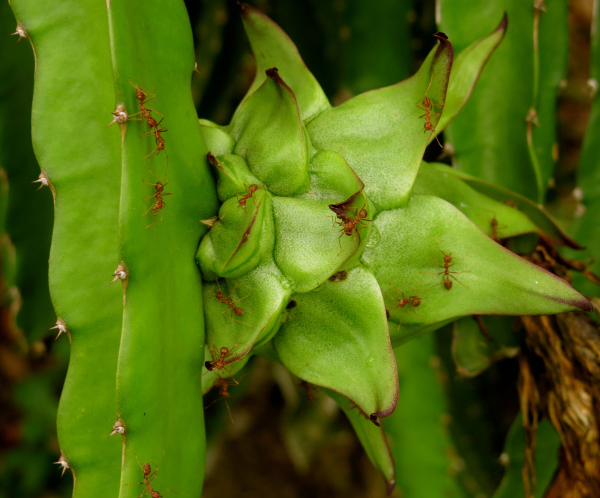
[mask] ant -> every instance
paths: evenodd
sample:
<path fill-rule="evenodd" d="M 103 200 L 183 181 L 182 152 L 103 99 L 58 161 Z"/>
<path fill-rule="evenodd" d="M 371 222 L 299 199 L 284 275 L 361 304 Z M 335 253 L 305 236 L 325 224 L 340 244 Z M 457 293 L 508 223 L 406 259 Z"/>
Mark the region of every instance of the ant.
<path fill-rule="evenodd" d="M 341 246 L 341 239 L 343 235 L 351 236 L 355 230 L 359 238 L 359 245 L 360 243 L 360 235 L 358 231 L 357 225 L 360 223 L 366 226 L 364 221 L 373 221 L 366 218 L 368 214 L 366 209 L 363 207 L 354 219 L 347 217 L 341 213 L 336 216 L 343 220 L 336 223 L 340 226 L 342 226 L 342 228 L 338 241 L 340 245 L 340 251 L 339 256 L 343 250 Z M 357 208 L 353 208 L 357 210 Z"/>
<path fill-rule="evenodd" d="M 246 194 L 235 194 L 236 198 L 238 198 L 238 209 L 243 208 L 245 214 L 247 215 L 247 200 L 253 197 L 253 195 L 260 187 L 255 184 L 251 184 L 250 186 L 246 186 L 246 184 L 243 184 L 246 191 Z M 220 219 L 224 218 L 231 206 L 227 210 Z"/>
<path fill-rule="evenodd" d="M 442 265 L 432 253 L 432 256 L 436 262 L 439 267 L 444 269 L 444 271 L 436 273 L 428 272 L 421 272 L 436 275 L 443 275 L 442 282 L 438 283 L 433 286 L 434 287 L 438 285 L 443 284 L 446 290 L 451 290 L 453 283 L 451 279 L 452 278 L 465 287 L 470 288 L 458 280 L 453 274 L 469 273 L 471 271 L 466 271 L 456 272 L 448 269 L 456 264 L 453 260 L 451 253 L 447 254 L 443 251 L 441 249 L 438 244 L 438 248 L 444 256 L 443 260 L 444 264 Z"/>
<path fill-rule="evenodd" d="M 215 297 L 224 304 L 228 306 L 231 311 L 230 317 L 232 320 L 245 325 L 250 326 L 250 325 L 244 322 L 234 319 L 233 316 L 234 314 L 239 317 L 244 316 L 243 310 L 239 307 L 233 305 L 236 303 L 241 301 L 249 296 L 249 294 L 235 301 L 231 301 L 232 296 L 237 286 L 237 281 L 233 289 L 229 294 L 229 298 L 225 297 L 223 293 L 218 282 L 218 277 L 217 282 L 218 289 L 215 294 Z M 226 308 L 223 312 L 223 317 L 227 310 Z"/>
<path fill-rule="evenodd" d="M 133 84 L 129 78 L 130 83 L 135 89 L 135 94 L 136 98 L 139 102 L 139 106 L 140 110 L 136 113 L 131 115 L 128 119 L 138 120 L 142 120 L 146 119 L 152 131 L 146 133 L 141 136 L 154 136 L 156 140 L 157 146 L 150 154 L 144 157 L 151 160 L 154 155 L 156 155 L 165 149 L 165 142 L 161 134 L 168 131 L 168 130 L 160 126 L 164 119 L 163 115 L 152 109 L 146 108 L 146 104 L 150 101 L 155 98 L 155 95 L 143 89 L 136 84 Z M 163 118 L 158 123 L 151 113 L 154 112 Z M 141 113 L 142 118 L 131 118 Z M 167 173 L 168 171 L 168 154 L 167 156 Z M 151 94 L 151 98 L 147 96 Z"/>
<path fill-rule="evenodd" d="M 246 203 L 248 199 L 252 197 L 254 193 L 258 190 L 259 187 L 255 184 L 251 184 L 248 188 L 245 183 L 244 186 L 247 192 L 246 194 L 236 194 L 236 197 L 242 196 L 241 197 L 238 201 L 238 208 L 242 207 L 243 208 L 245 213 L 247 214 L 246 207 Z"/>
<path fill-rule="evenodd" d="M 219 376 L 214 382 L 213 387 L 217 387 L 220 391 L 221 397 L 214 400 L 208 405 L 203 408 L 208 409 L 215 403 L 221 399 L 226 398 L 230 398 L 230 395 L 228 391 L 229 386 L 236 385 L 239 383 L 233 379 L 235 381 L 229 382 Z M 225 404 L 226 404 L 230 419 L 232 423 L 235 423 L 231 414 L 231 409 L 230 411 L 229 405 L 225 399 Z"/>
<path fill-rule="evenodd" d="M 422 288 L 418 294 L 411 284 L 411 287 L 416 294 L 411 296 L 406 297 L 403 291 L 394 286 L 392 287 L 403 296 L 401 300 L 397 294 L 393 296 L 388 294 L 391 299 L 396 302 L 395 309 L 404 308 L 408 305 L 410 310 L 418 314 L 416 307 L 420 306 L 423 295 Z M 398 327 L 399 330 L 404 318 L 404 313 Z"/>
<path fill-rule="evenodd" d="M 425 119 L 424 128 L 423 133 L 432 132 L 436 131 L 431 122 L 431 116 L 440 116 L 443 112 L 437 113 L 432 113 L 434 107 L 444 107 L 445 103 L 437 104 L 433 104 L 428 94 L 430 88 L 433 80 L 433 72 L 432 70 L 430 81 L 426 91 L 424 97 L 420 102 L 420 106 L 418 101 L 414 104 L 418 108 L 426 112 L 420 116 L 419 115 L 419 119 Z M 436 134 L 436 140 L 441 148 L 442 146 Z M 417 133 L 413 139 L 413 144 L 417 135 L 421 132 L 417 132 Z M 409 148 L 409 150 L 412 146 L 412 143 Z"/>
<path fill-rule="evenodd" d="M 210 348 L 211 355 L 213 359 L 210 361 L 205 361 L 205 367 L 208 373 L 216 369 L 220 371 L 224 369 L 229 372 L 229 371 L 225 366 L 236 361 L 240 358 L 237 355 L 232 361 L 226 361 L 227 357 L 233 354 L 233 350 L 237 344 L 230 349 L 226 347 L 221 347 L 219 354 L 214 348 Z M 232 379 L 237 386 L 238 382 L 232 377 Z"/>
<path fill-rule="evenodd" d="M 156 202 L 154 202 L 142 216 L 144 216 L 151 210 L 153 211 L 153 215 L 156 216 L 159 210 L 161 213 L 161 219 L 145 227 L 148 228 L 162 221 L 163 217 L 162 209 L 166 206 L 166 202 L 163 200 L 163 196 L 172 195 L 172 193 L 163 193 L 164 189 L 169 182 L 167 180 L 164 184 L 159 181 L 155 183 L 143 182 L 147 184 L 155 187 L 155 193 L 152 195 L 144 199 L 144 201 L 152 198 L 156 198 Z"/>
<path fill-rule="evenodd" d="M 152 118 L 151 118 L 155 125 L 152 131 L 144 133 L 142 136 L 154 136 L 157 146 L 151 153 L 143 158 L 148 158 L 149 162 L 153 156 L 158 155 L 161 151 L 165 150 L 165 144 L 164 138 L 160 134 L 166 132 L 169 130 L 162 127 L 161 124 L 164 118 L 158 123 Z M 168 173 L 168 155 L 166 150 L 165 153 L 167 160 L 167 164 L 166 173 Z M 150 119 L 149 124 L 150 126 Z"/>
<path fill-rule="evenodd" d="M 343 251 L 341 244 L 341 239 L 343 235 L 351 236 L 355 231 L 359 237 L 359 244 L 360 242 L 360 236 L 357 226 L 359 223 L 366 226 L 364 221 L 373 221 L 366 218 L 368 214 L 367 210 L 365 208 L 366 202 L 360 210 L 354 206 L 349 205 L 360 192 L 360 191 L 351 196 L 349 199 L 341 203 L 329 205 L 329 208 L 336 213 L 337 223 L 331 216 L 333 223 L 342 227 L 338 241 L 340 245 L 340 252 L 338 255 Z M 349 210 L 354 210 L 357 214 L 355 218 L 348 216 Z"/>
<path fill-rule="evenodd" d="M 313 401 L 317 398 L 313 395 L 313 391 L 317 391 L 318 389 L 310 384 L 306 381 L 302 380 L 300 384 L 300 387 L 306 390 L 309 401 Z"/>
<path fill-rule="evenodd" d="M 154 490 L 150 484 L 150 482 L 157 478 L 158 466 L 155 465 L 156 469 L 152 471 L 151 463 L 146 462 L 143 466 L 134 452 L 134 455 L 138 464 L 141 468 L 144 476 L 143 482 L 131 483 L 126 484 L 129 485 L 134 485 L 141 484 L 146 486 L 139 498 L 141 498 L 147 493 L 153 498 L 162 498 L 159 492 Z"/>
<path fill-rule="evenodd" d="M 483 209 L 485 209 L 489 211 L 493 214 L 493 218 L 490 221 L 491 237 L 493 241 L 499 242 L 501 238 L 498 234 L 498 230 L 505 229 L 508 227 L 505 225 L 499 225 L 499 223 L 494 212 L 493 211 L 489 209 L 484 207 Z"/>

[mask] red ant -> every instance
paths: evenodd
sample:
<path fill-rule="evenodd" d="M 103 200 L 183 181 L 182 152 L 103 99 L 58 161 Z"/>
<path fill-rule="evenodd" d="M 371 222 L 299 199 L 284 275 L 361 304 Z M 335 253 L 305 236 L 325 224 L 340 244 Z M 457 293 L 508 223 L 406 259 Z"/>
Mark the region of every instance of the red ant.
<path fill-rule="evenodd" d="M 233 354 L 233 350 L 237 344 L 230 349 L 226 347 L 221 347 L 219 354 L 214 348 L 209 348 L 213 359 L 210 361 L 205 361 L 205 367 L 209 373 L 214 370 L 223 370 L 229 371 L 225 366 L 236 361 L 240 358 L 237 355 L 232 361 L 226 361 L 226 358 Z M 238 382 L 232 377 L 232 379 L 237 386 Z"/>
<path fill-rule="evenodd" d="M 436 262 L 439 267 L 444 269 L 444 271 L 438 273 L 426 272 L 421 272 L 436 275 L 443 275 L 442 282 L 438 283 L 434 287 L 438 285 L 443 284 L 446 290 L 451 290 L 453 283 L 451 279 L 452 278 L 465 287 L 470 288 L 458 280 L 453 274 L 469 273 L 471 271 L 466 271 L 456 272 L 448 269 L 456 264 L 452 260 L 452 253 L 447 254 L 443 251 L 441 249 L 438 244 L 438 248 L 444 256 L 443 260 L 444 264 L 442 265 L 432 253 L 432 256 Z"/>
<path fill-rule="evenodd" d="M 245 214 L 247 214 L 247 200 L 251 198 L 256 191 L 261 187 L 255 184 L 251 184 L 250 186 L 246 186 L 246 184 L 243 184 L 247 194 L 235 194 L 236 198 L 238 198 L 238 209 L 243 208 Z M 220 219 L 224 218 L 231 206 L 229 207 Z"/>
<path fill-rule="evenodd" d="M 501 237 L 498 236 L 498 230 L 507 228 L 506 224 L 500 226 L 495 214 L 492 210 L 489 209 L 484 207 L 483 209 L 485 209 L 493 213 L 493 217 L 490 221 L 491 233 L 491 237 L 493 241 L 499 242 Z"/>
<path fill-rule="evenodd" d="M 161 127 L 162 119 L 158 123 L 152 118 L 151 118 L 155 125 L 153 131 L 147 132 L 141 136 L 154 136 L 157 146 L 151 153 L 143 158 L 149 158 L 149 162 L 154 155 L 158 155 L 161 151 L 165 150 L 165 142 L 161 134 L 169 130 Z M 166 151 L 165 152 L 167 159 L 167 164 L 166 173 L 168 173 L 168 155 Z M 149 124 L 150 126 L 150 119 Z"/>
<path fill-rule="evenodd" d="M 218 289 L 215 295 L 217 299 L 228 306 L 231 311 L 230 317 L 232 320 L 245 325 L 250 326 L 250 325 L 244 322 L 234 319 L 233 316 L 234 314 L 239 317 L 244 316 L 243 310 L 239 307 L 233 305 L 236 303 L 241 301 L 249 296 L 249 294 L 235 301 L 231 301 L 232 296 L 237 286 L 237 281 L 233 289 L 229 294 L 229 298 L 224 296 L 221 289 L 217 279 L 217 283 Z M 226 308 L 223 312 L 223 316 L 227 310 Z"/>
<path fill-rule="evenodd" d="M 403 291 L 394 286 L 392 287 L 398 291 L 402 297 L 402 299 L 399 298 L 398 295 L 393 296 L 388 294 L 391 299 L 396 302 L 395 309 L 404 308 L 408 305 L 410 310 L 418 314 L 416 307 L 420 306 L 423 295 L 421 288 L 420 290 L 420 294 L 416 292 L 416 290 L 410 286 L 416 294 L 411 296 L 406 297 Z M 398 326 L 398 330 L 401 325 L 404 318 L 404 313 Z"/>
<path fill-rule="evenodd" d="M 432 83 L 433 79 L 433 72 L 431 72 L 431 78 L 423 99 L 420 102 L 420 106 L 418 101 L 414 104 L 418 108 L 426 112 L 420 116 L 419 115 L 419 119 L 425 118 L 424 128 L 423 133 L 432 132 L 436 131 L 431 122 L 431 116 L 440 116 L 443 112 L 437 113 L 432 113 L 434 107 L 444 107 L 445 103 L 437 104 L 432 103 L 431 99 L 429 98 L 428 93 Z M 442 146 L 437 136 L 436 135 L 436 140 L 441 148 Z M 421 132 L 417 132 L 417 133 L 413 139 L 413 144 L 417 135 Z M 412 143 L 409 148 L 409 150 L 412 146 Z"/>
<path fill-rule="evenodd" d="M 141 498 L 147 493 L 153 498 L 161 498 L 162 496 L 159 492 L 154 490 L 150 484 L 150 482 L 157 478 L 158 466 L 155 465 L 156 469 L 152 472 L 151 463 L 146 462 L 143 466 L 134 452 L 134 455 L 138 464 L 141 468 L 144 475 L 143 482 L 131 483 L 126 484 L 129 485 L 136 485 L 141 484 L 146 486 L 139 498 Z"/>
<path fill-rule="evenodd" d="M 354 206 L 348 206 L 360 192 L 360 190 L 343 203 L 329 205 L 329 208 L 336 213 L 336 218 L 341 221 L 334 222 L 334 226 L 336 224 L 342 227 L 338 241 L 340 245 L 340 255 L 343 250 L 341 244 L 341 239 L 343 235 L 351 236 L 355 231 L 359 237 L 359 244 L 360 242 L 360 235 L 357 226 L 359 223 L 366 226 L 365 221 L 373 221 L 366 218 L 368 214 L 366 208 L 365 210 L 366 202 L 360 210 Z M 348 212 L 353 209 L 357 212 L 357 216 L 354 218 L 348 216 Z"/>
<path fill-rule="evenodd" d="M 147 120 L 149 127 L 154 130 L 146 133 L 142 136 L 154 136 L 156 140 L 157 146 L 150 154 L 144 157 L 150 160 L 155 155 L 159 153 L 165 149 L 165 142 L 161 134 L 169 130 L 159 127 L 165 117 L 163 115 L 152 109 L 146 108 L 146 104 L 150 101 L 155 98 L 155 95 L 143 89 L 129 80 L 130 84 L 135 87 L 135 94 L 136 98 L 139 102 L 139 106 L 140 110 L 136 113 L 131 115 L 128 119 L 139 120 Z M 152 115 L 152 111 L 162 117 L 161 121 L 157 122 Z M 141 113 L 142 118 L 131 118 Z M 168 154 L 167 156 L 167 173 L 168 171 Z M 151 97 L 147 98 L 149 94 Z"/>
<path fill-rule="evenodd" d="M 220 391 L 221 397 L 216 399 L 209 404 L 203 409 L 208 409 L 215 403 L 221 399 L 226 398 L 230 398 L 230 395 L 228 391 L 228 387 L 233 385 L 237 385 L 238 383 L 234 378 L 232 383 L 220 377 L 218 377 L 214 382 L 213 387 L 217 387 Z M 231 414 L 231 411 L 228 404 L 225 399 L 225 404 L 226 404 L 230 419 L 232 423 L 235 423 Z"/>
<path fill-rule="evenodd" d="M 351 236 L 355 230 L 359 238 L 359 245 L 360 243 L 360 235 L 358 231 L 357 225 L 360 223 L 366 226 L 364 221 L 373 221 L 366 218 L 367 214 L 367 210 L 363 208 L 359 211 L 357 216 L 353 219 L 340 214 L 338 214 L 338 218 L 343 217 L 341 221 L 337 222 L 338 225 L 342 226 L 341 235 L 337 238 L 340 245 L 340 251 L 339 256 L 343 250 L 341 246 L 341 239 L 343 235 Z"/>
<path fill-rule="evenodd" d="M 247 214 L 246 207 L 246 203 L 248 199 L 252 197 L 254 193 L 258 190 L 259 187 L 255 184 L 251 184 L 248 188 L 245 183 L 244 186 L 247 192 L 246 194 L 236 194 L 236 197 L 242 196 L 241 197 L 238 201 L 238 208 L 241 207 L 243 208 L 245 213 Z"/>
<path fill-rule="evenodd" d="M 307 382 L 303 380 L 302 382 L 301 380 L 300 387 L 301 387 L 306 390 L 309 401 L 313 401 L 317 398 L 312 394 L 312 392 L 318 390 L 313 386 L 312 386 Z"/>
<path fill-rule="evenodd" d="M 162 221 L 163 217 L 162 209 L 166 206 L 166 202 L 163 200 L 163 196 L 172 195 L 172 193 L 163 193 L 164 189 L 169 182 L 167 180 L 164 184 L 159 181 L 155 183 L 143 182 L 147 184 L 155 187 L 155 193 L 143 200 L 145 201 L 154 197 L 156 198 L 156 202 L 150 206 L 146 212 L 141 216 L 145 216 L 151 209 L 153 211 L 153 215 L 156 216 L 159 210 L 161 213 L 161 219 L 145 227 L 148 228 Z"/>

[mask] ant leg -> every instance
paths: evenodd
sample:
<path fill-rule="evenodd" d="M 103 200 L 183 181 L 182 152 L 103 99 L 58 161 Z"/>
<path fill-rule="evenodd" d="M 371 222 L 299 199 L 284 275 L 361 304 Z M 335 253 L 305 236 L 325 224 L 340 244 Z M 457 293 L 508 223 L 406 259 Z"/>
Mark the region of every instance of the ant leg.
<path fill-rule="evenodd" d="M 455 280 L 460 284 L 467 288 L 468 289 L 469 287 L 465 284 L 461 282 L 460 281 L 460 280 L 450 273 L 448 275 Z M 465 272 L 451 272 L 454 273 L 467 273 Z"/>
<path fill-rule="evenodd" d="M 161 211 L 161 218 L 155 222 L 150 224 L 145 227 L 147 229 L 163 221 L 163 217 L 162 210 Z"/>
<path fill-rule="evenodd" d="M 239 299 L 235 301 L 233 301 L 229 304 L 234 304 L 241 301 L 246 298 L 250 296 L 250 294 L 249 294 L 245 296 L 244 297 Z M 230 293 L 230 297 L 231 299 L 231 295 Z"/>
<path fill-rule="evenodd" d="M 154 204 L 148 208 L 148 209 L 145 213 L 144 212 L 142 216 L 145 216 L 149 211 L 153 209 L 156 204 Z M 149 199 L 155 196 L 152 196 L 146 199 L 143 200 L 145 200 Z"/>

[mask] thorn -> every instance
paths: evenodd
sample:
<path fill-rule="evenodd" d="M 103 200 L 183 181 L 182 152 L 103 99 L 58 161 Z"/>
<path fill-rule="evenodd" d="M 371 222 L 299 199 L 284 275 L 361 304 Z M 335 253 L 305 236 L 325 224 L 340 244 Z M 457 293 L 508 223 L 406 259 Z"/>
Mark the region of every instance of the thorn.
<path fill-rule="evenodd" d="M 198 74 L 198 75 L 202 76 L 202 74 L 198 69 L 198 65 L 196 61 L 195 63 L 194 70 L 192 70 Z"/>
<path fill-rule="evenodd" d="M 538 115 L 536 109 L 532 107 L 528 111 L 528 113 L 526 119 L 526 123 L 534 125 L 538 127 L 540 126 L 539 124 Z"/>
<path fill-rule="evenodd" d="M 128 119 L 128 115 L 125 108 L 124 104 L 120 104 L 115 107 L 115 111 L 110 114 L 112 114 L 114 118 L 107 126 L 108 127 L 115 123 L 124 124 L 126 123 Z"/>
<path fill-rule="evenodd" d="M 36 180 L 31 183 L 40 183 L 40 184 L 39 188 L 35 191 L 38 191 L 45 186 L 49 187 L 50 186 L 50 182 L 45 171 L 42 170 L 37 180 Z"/>
<path fill-rule="evenodd" d="M 110 285 L 120 279 L 120 280 L 124 280 L 127 278 L 127 274 L 123 265 L 119 264 L 117 268 L 113 274 L 114 278 L 112 280 L 109 284 Z"/>
<path fill-rule="evenodd" d="M 62 467 L 62 471 L 61 478 L 63 477 L 66 470 L 70 467 L 64 455 L 65 454 L 61 452 L 60 458 L 57 462 L 53 462 L 53 464 L 57 464 L 61 466 Z"/>
<path fill-rule="evenodd" d="M 204 224 L 209 227 L 209 228 L 213 226 L 218 219 L 218 217 L 216 216 L 212 217 L 212 218 L 204 220 L 200 220 L 200 222 Z"/>
<path fill-rule="evenodd" d="M 16 30 L 13 34 L 12 32 L 11 35 L 18 35 L 19 37 L 17 41 L 17 43 L 21 41 L 21 39 L 26 38 L 27 38 L 27 33 L 24 27 L 21 23 L 17 21 L 17 25 Z"/>
<path fill-rule="evenodd" d="M 65 322 L 60 318 L 58 318 L 55 326 L 48 330 L 52 330 L 56 329 L 59 331 L 55 339 L 56 341 L 60 336 L 60 335 L 64 333 L 68 336 L 70 335 L 67 329 Z"/>
<path fill-rule="evenodd" d="M 113 426 L 113 430 L 111 432 L 107 437 L 107 438 L 111 437 L 117 433 L 122 435 L 125 434 L 125 427 L 120 419 L 117 419 L 117 420 Z"/>

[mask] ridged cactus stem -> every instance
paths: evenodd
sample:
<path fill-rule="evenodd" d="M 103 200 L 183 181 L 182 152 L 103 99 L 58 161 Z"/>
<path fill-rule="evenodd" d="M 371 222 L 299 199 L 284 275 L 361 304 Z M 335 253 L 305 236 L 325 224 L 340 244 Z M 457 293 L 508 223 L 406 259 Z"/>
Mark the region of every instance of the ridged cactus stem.
<path fill-rule="evenodd" d="M 118 238 L 117 234 L 120 178 L 119 137 L 105 128 L 107 121 L 105 110 L 114 107 L 114 95 L 110 83 L 112 74 L 105 4 L 91 1 L 78 2 L 76 8 L 69 2 L 46 4 L 28 0 L 13 0 L 12 9 L 32 43 L 37 59 L 32 119 L 32 136 L 37 159 L 45 174 L 46 184 L 55 196 L 55 220 L 50 257 L 49 281 L 53 305 L 65 331 L 58 341 L 72 339 L 69 368 L 60 400 L 57 422 L 61 456 L 57 464 L 73 473 L 75 497 L 117 495 L 120 470 L 120 447 L 114 439 L 105 439 L 115 418 L 115 383 L 121 323 L 120 295 L 107 285 L 117 260 Z"/>
<path fill-rule="evenodd" d="M 206 228 L 199 220 L 211 216 L 215 207 L 215 196 L 205 159 L 207 152 L 191 98 L 190 80 L 194 65 L 192 38 L 183 2 L 169 6 L 170 23 L 159 23 L 164 6 L 161 2 L 111 1 L 108 11 L 116 97 L 115 106 L 124 108 L 131 119 L 119 125 L 123 134 L 121 200 L 119 227 L 119 261 L 127 277 L 123 280 L 123 324 L 117 376 L 117 418 L 125 427 L 123 438 L 123 466 L 120 497 L 139 497 L 141 486 L 130 485 L 143 481 L 144 474 L 140 465 L 151 462 L 160 468 L 149 487 L 161 493 L 169 489 L 187 496 L 198 496 L 201 490 L 205 451 L 201 381 L 200 375 L 204 358 L 204 331 L 200 276 L 194 261 L 197 245 Z"/>

